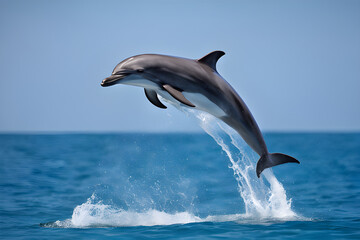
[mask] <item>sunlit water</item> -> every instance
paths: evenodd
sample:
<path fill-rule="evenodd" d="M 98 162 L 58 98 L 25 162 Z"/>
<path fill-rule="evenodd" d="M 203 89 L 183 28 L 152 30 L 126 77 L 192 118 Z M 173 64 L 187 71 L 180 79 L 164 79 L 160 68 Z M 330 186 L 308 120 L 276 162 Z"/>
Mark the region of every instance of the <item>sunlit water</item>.
<path fill-rule="evenodd" d="M 212 238 L 216 237 L 277 238 L 295 237 L 316 239 L 320 237 L 335 238 L 358 238 L 360 223 L 360 189 L 359 184 L 360 134 L 264 134 L 269 149 L 274 152 L 284 152 L 299 159 L 302 164 L 288 164 L 265 170 L 259 180 L 256 176 L 255 169 L 258 156 L 250 150 L 240 137 L 229 127 L 207 114 L 187 112 L 191 117 L 196 119 L 209 135 L 199 134 L 92 134 L 58 135 L 0 135 L 0 155 L 1 159 L 0 180 L 1 185 L 0 214 L 1 238 L 74 238 L 78 237 L 102 239 L 111 237 L 118 238 Z"/>

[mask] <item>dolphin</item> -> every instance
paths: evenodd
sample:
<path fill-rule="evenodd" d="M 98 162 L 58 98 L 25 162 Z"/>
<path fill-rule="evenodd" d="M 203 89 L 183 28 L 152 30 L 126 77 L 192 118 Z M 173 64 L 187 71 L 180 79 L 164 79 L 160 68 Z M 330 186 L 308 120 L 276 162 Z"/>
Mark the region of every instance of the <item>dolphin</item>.
<path fill-rule="evenodd" d="M 111 76 L 106 78 L 102 81 L 101 86 L 105 87 L 117 84 L 123 84 L 143 87 L 147 98 L 153 105 L 163 109 L 168 108 L 159 100 L 158 95 L 171 102 L 177 102 L 186 107 L 193 108 L 207 112 L 220 119 L 238 132 L 244 140 L 260 157 L 257 163 L 256 172 L 258 179 L 263 170 L 280 164 L 291 162 L 296 163 L 301 163 L 293 157 L 279 153 L 269 153 L 262 134 L 252 114 L 244 102 L 233 88 L 220 75 L 216 69 L 216 63 L 225 53 L 222 51 L 214 51 L 201 58 L 196 60 L 157 54 L 144 54 L 131 57 L 124 60 L 117 65 L 114 69 Z"/>

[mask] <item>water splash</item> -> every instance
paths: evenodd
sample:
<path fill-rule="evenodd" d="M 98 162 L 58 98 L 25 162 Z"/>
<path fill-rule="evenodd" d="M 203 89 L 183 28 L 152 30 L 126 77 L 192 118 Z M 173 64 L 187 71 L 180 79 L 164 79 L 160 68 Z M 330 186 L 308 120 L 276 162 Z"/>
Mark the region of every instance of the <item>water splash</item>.
<path fill-rule="evenodd" d="M 233 170 L 235 178 L 237 182 L 239 192 L 245 204 L 245 213 L 237 214 L 208 216 L 203 218 L 199 217 L 188 211 L 169 213 L 151 208 L 141 211 L 120 208 L 104 203 L 93 194 L 86 202 L 80 205 L 75 208 L 71 219 L 41 224 L 44 227 L 69 228 L 108 227 L 137 226 L 145 226 L 164 225 L 181 224 L 205 222 L 219 222 L 234 221 L 243 224 L 269 224 L 281 221 L 295 221 L 299 220 L 304 221 L 311 220 L 296 214 L 291 208 L 291 199 L 287 198 L 285 189 L 279 181 L 275 177 L 271 169 L 267 169 L 262 173 L 262 177 L 258 179 L 255 173 L 255 168 L 258 157 L 251 150 L 238 134 L 237 132 L 218 119 L 209 114 L 184 108 L 179 105 L 174 105 L 175 107 L 184 112 L 187 116 L 195 118 L 203 129 L 213 138 L 226 154 L 230 161 L 229 167 Z"/>
<path fill-rule="evenodd" d="M 110 227 L 139 226 L 170 225 L 196 222 L 202 222 L 201 218 L 197 217 L 190 213 L 186 212 L 182 212 L 170 214 L 163 211 L 152 209 L 142 212 L 138 212 L 130 210 L 126 210 L 102 203 L 102 200 L 96 200 L 96 195 L 93 194 L 86 202 L 76 207 L 73 212 L 71 219 L 42 224 L 43 227 L 72 228 Z"/>
<path fill-rule="evenodd" d="M 262 174 L 262 178 L 258 179 L 256 176 L 255 171 L 256 164 L 258 157 L 254 155 L 236 131 L 231 128 L 224 123 L 207 113 L 184 109 L 182 110 L 197 118 L 201 127 L 213 138 L 226 154 L 230 161 L 231 165 L 229 166 L 233 171 L 238 184 L 239 192 L 245 204 L 245 215 L 249 217 L 283 219 L 291 219 L 299 217 L 291 208 L 291 199 L 287 199 L 286 192 L 281 183 L 275 177 L 271 169 L 266 169 Z M 263 177 L 264 177 L 267 182 L 263 181 Z M 227 136 L 223 136 L 224 132 Z"/>
<path fill-rule="evenodd" d="M 41 227 L 52 228 L 93 228 L 116 227 L 143 226 L 147 226 L 183 224 L 207 222 L 226 222 L 233 221 L 242 224 L 257 224 L 268 225 L 275 222 L 284 221 L 305 220 L 298 217 L 284 218 L 265 218 L 261 219 L 245 214 L 233 214 L 209 216 L 202 218 L 196 216 L 192 213 L 186 211 L 182 212 L 169 213 L 153 209 L 149 209 L 142 212 L 138 212 L 131 210 L 126 210 L 105 204 L 100 200 L 96 200 L 97 196 L 93 194 L 86 202 L 76 207 L 73 212 L 71 219 L 67 219 L 63 221 L 58 221 L 40 224 Z"/>

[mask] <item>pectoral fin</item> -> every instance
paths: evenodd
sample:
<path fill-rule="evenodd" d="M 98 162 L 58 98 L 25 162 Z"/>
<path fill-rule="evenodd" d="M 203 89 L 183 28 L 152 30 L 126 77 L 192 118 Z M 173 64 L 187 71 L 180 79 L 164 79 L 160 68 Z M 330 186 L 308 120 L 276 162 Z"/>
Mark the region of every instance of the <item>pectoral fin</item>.
<path fill-rule="evenodd" d="M 146 89 L 145 87 L 144 92 L 145 90 L 145 94 L 148 100 L 154 105 L 160 108 L 164 109 L 168 108 L 166 106 L 162 104 L 158 98 L 156 91 L 150 89 Z"/>
<path fill-rule="evenodd" d="M 171 86 L 166 84 L 167 85 L 163 85 L 163 87 L 169 94 L 180 102 L 186 105 L 191 107 L 195 107 L 194 103 L 193 105 L 188 99 L 187 100 L 184 96 L 179 90 L 177 90 Z"/>

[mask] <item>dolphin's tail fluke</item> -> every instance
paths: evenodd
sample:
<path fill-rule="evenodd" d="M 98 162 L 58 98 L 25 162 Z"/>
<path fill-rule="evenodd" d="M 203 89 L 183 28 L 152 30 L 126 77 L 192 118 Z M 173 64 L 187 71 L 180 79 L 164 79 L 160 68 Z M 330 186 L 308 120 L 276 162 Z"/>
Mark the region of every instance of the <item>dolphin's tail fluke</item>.
<path fill-rule="evenodd" d="M 267 168 L 273 167 L 278 165 L 291 162 L 300 164 L 300 162 L 294 158 L 290 156 L 284 154 L 278 153 L 272 153 L 262 155 L 257 164 L 256 171 L 258 178 L 260 178 L 260 175 L 263 170 Z"/>

